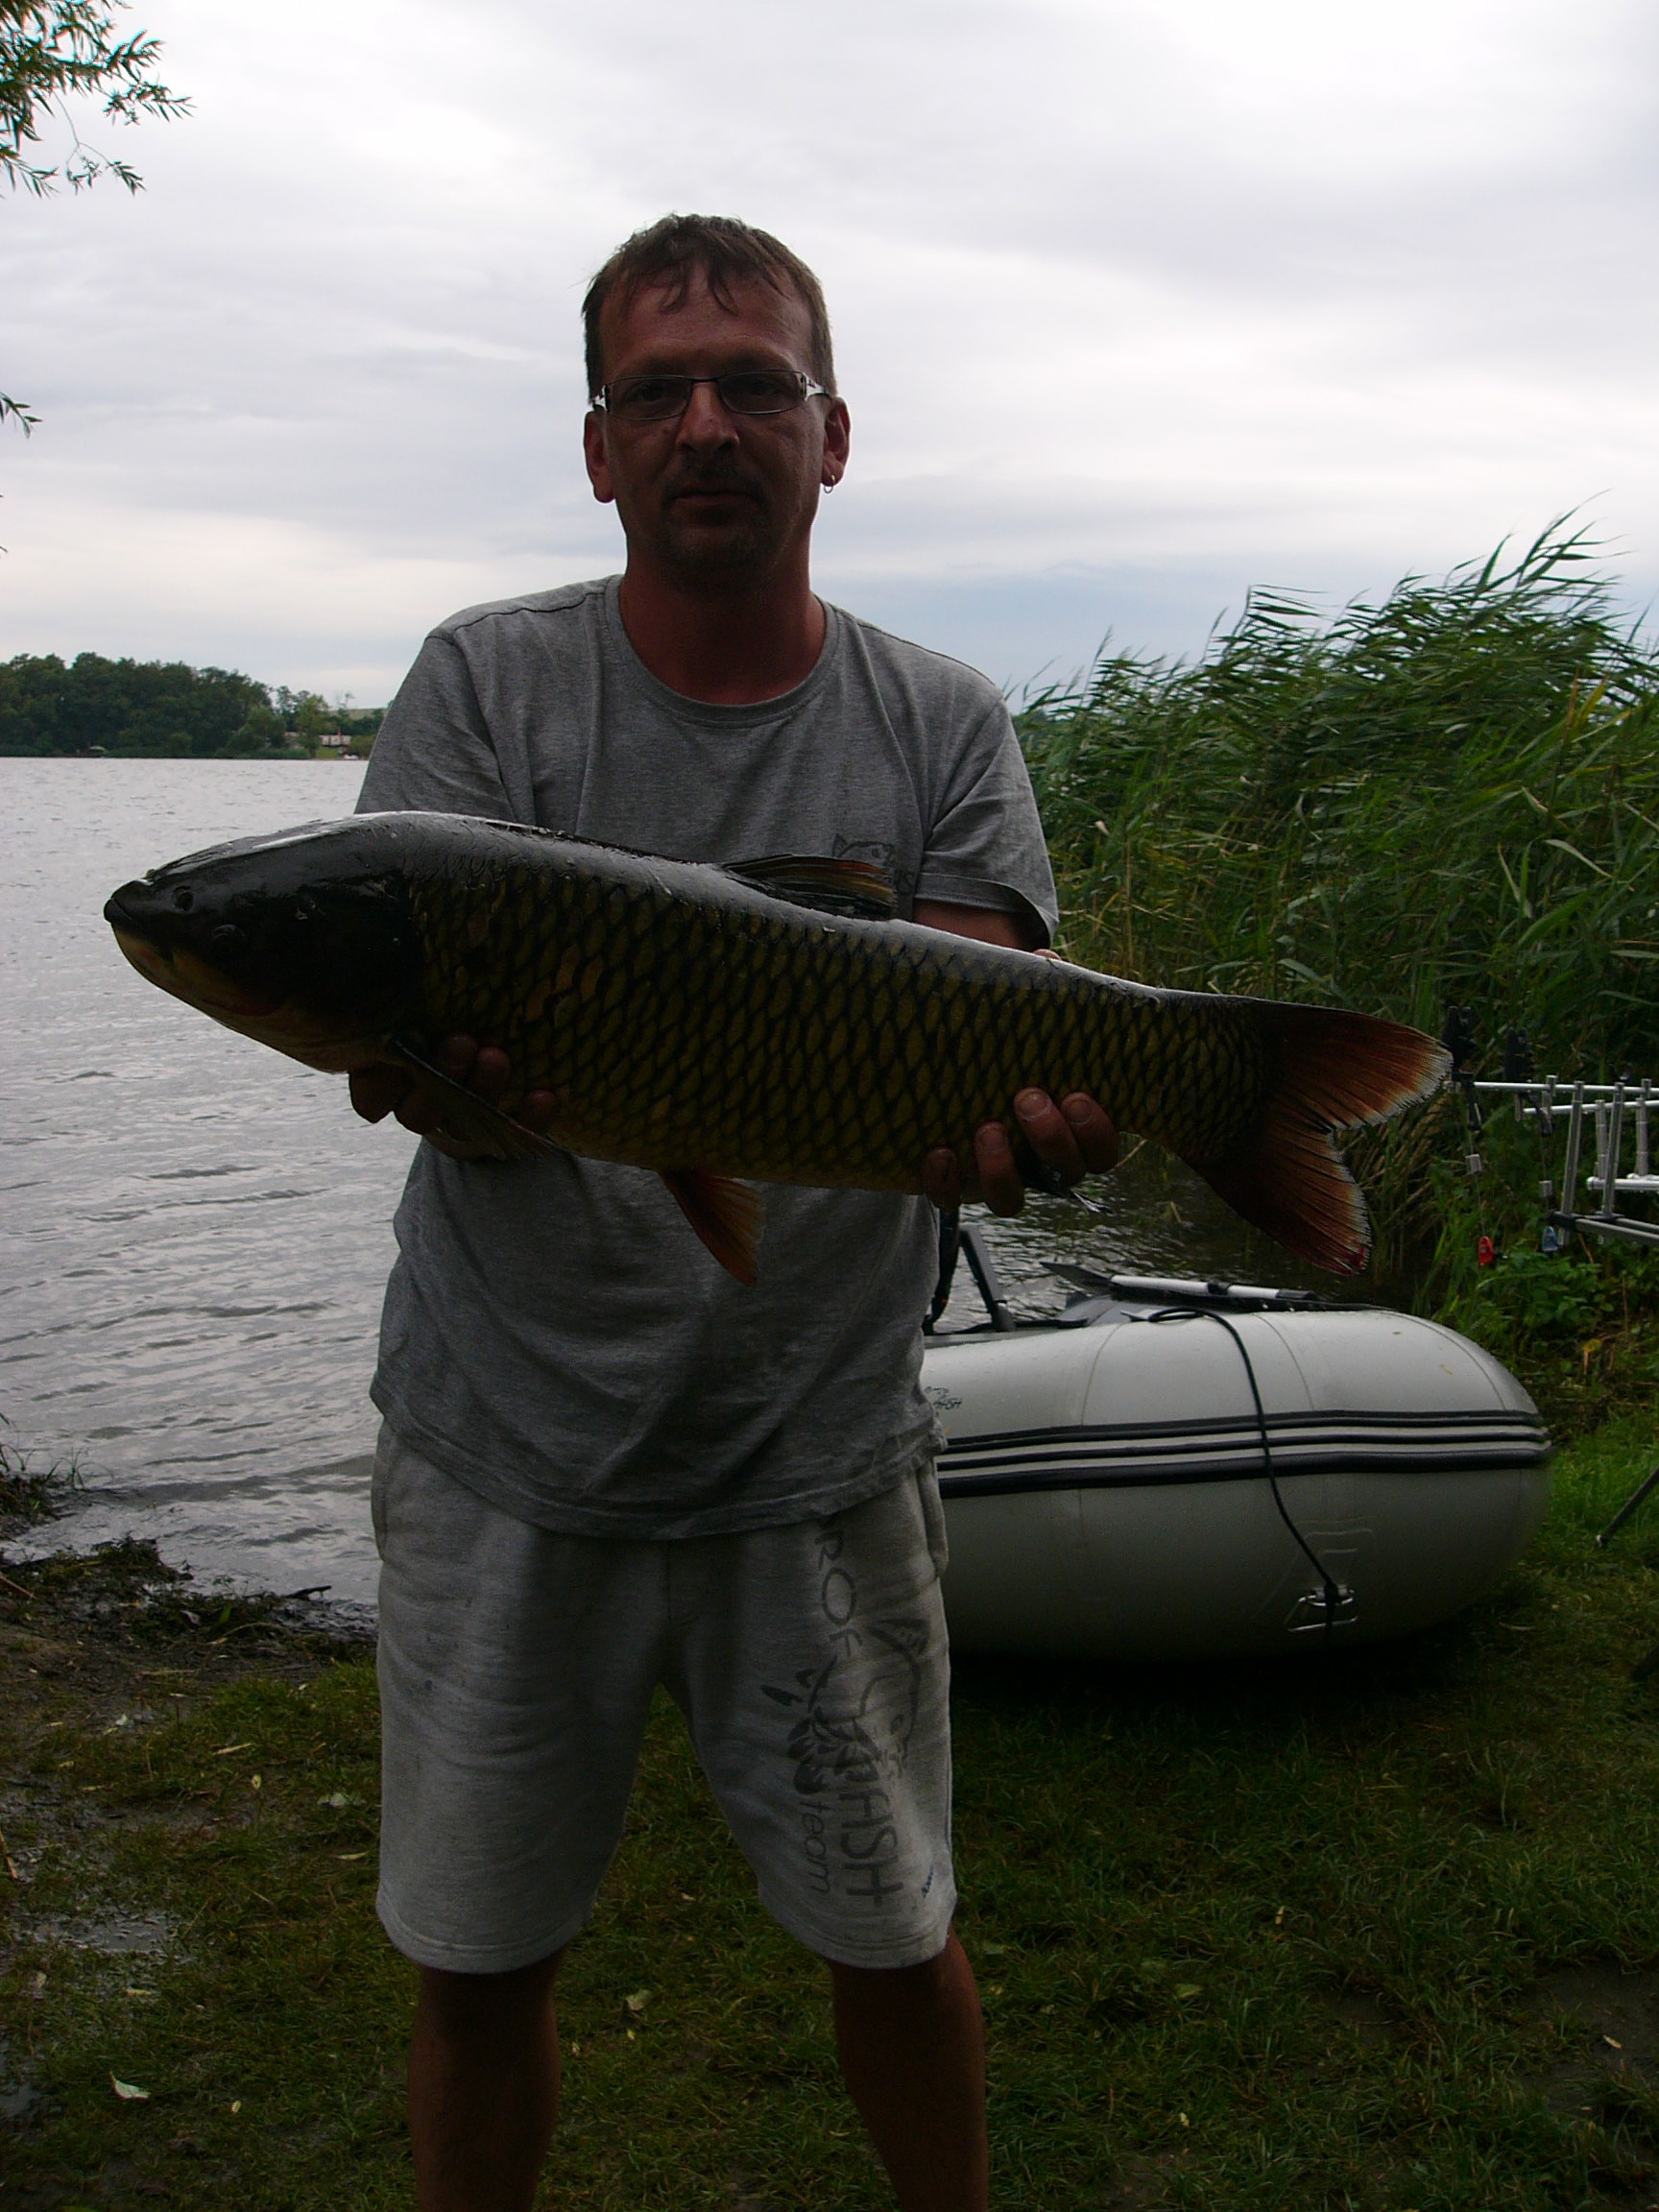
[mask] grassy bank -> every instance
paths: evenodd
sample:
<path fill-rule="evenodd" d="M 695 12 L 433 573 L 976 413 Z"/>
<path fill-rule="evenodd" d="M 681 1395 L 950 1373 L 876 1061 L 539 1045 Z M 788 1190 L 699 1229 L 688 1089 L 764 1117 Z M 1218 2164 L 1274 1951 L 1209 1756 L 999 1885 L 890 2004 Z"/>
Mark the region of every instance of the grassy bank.
<path fill-rule="evenodd" d="M 1628 1666 L 1659 1633 L 1659 1509 L 1600 1555 L 1589 1535 L 1658 1448 L 1652 1428 L 1623 1422 L 1570 1453 L 1547 1534 L 1491 1601 L 1412 1644 L 1302 1665 L 1185 1671 L 965 1666 L 956 1695 L 963 1932 L 986 1987 L 998 2202 L 1054 2212 L 1159 2207 L 1514 2211 L 1659 2202 L 1659 1682 L 1632 1685 Z M 9 2132 L 0 2202 L 39 2208 L 125 2203 L 326 2212 L 408 2202 L 398 2079 L 409 1983 L 373 1925 L 374 1696 L 368 1659 L 256 1612 L 213 1613 L 133 1549 L 99 1561 L 7 1567 L 0 1589 L 7 1925 L 0 1990 Z M 606 2212 L 742 2206 L 860 2212 L 886 2200 L 837 2084 L 820 1973 L 760 1915 L 670 1712 L 654 1725 L 627 1842 L 569 1970 L 563 2018 L 569 2055 L 559 2204 Z"/>

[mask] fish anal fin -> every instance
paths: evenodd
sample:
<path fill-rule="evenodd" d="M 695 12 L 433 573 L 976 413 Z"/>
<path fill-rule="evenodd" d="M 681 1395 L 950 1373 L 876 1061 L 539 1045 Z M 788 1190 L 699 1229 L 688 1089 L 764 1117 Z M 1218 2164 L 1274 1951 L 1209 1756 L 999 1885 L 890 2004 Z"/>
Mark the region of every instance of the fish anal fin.
<path fill-rule="evenodd" d="M 1370 1229 L 1364 1198 L 1333 1142 L 1334 1129 L 1382 1122 L 1438 1090 L 1451 1067 L 1448 1053 L 1423 1031 L 1341 1009 L 1256 1002 L 1249 1011 L 1264 1029 L 1273 1073 L 1264 1108 L 1255 1127 L 1218 1158 L 1185 1157 L 1232 1209 L 1303 1259 L 1334 1272 L 1357 1273 L 1370 1256 Z"/>
<path fill-rule="evenodd" d="M 747 1184 L 701 1169 L 662 1170 L 662 1180 L 701 1240 L 722 1266 L 745 1286 L 752 1286 L 757 1277 L 758 1246 L 763 1225 L 763 1202 L 759 1192 Z"/>
<path fill-rule="evenodd" d="M 786 854 L 748 859 L 727 864 L 724 872 L 768 895 L 800 905 L 859 919 L 894 920 L 899 905 L 893 878 L 872 862 L 845 857 Z"/>
<path fill-rule="evenodd" d="M 530 1129 L 498 1107 L 449 1077 L 400 1040 L 391 1046 L 393 1056 L 416 1075 L 421 1090 L 441 1109 L 443 1133 L 460 1142 L 478 1146 L 500 1160 L 560 1156 L 564 1149 L 553 1141 Z"/>

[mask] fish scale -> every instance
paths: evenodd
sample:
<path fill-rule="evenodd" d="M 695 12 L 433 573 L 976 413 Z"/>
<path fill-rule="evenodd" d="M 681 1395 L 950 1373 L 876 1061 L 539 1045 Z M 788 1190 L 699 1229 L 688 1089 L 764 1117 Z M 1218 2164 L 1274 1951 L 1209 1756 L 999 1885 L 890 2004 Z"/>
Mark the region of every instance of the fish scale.
<path fill-rule="evenodd" d="M 1023 1088 L 1093 1094 L 1116 1119 L 1185 1158 L 1241 1214 L 1322 1265 L 1358 1265 L 1367 1242 L 1362 1201 L 1329 1140 L 1332 1129 L 1383 1118 L 1435 1088 L 1446 1058 L 1422 1033 L 1342 1010 L 1155 989 L 1048 959 L 851 910 L 881 887 L 862 863 L 794 858 L 717 867 L 634 854 L 494 821 L 415 813 L 355 818 L 192 855 L 117 892 L 106 909 L 125 952 L 152 981 L 311 1066 L 340 1070 L 397 1061 L 434 1099 L 440 1128 L 510 1157 L 549 1148 L 520 1118 L 529 1093 L 551 1097 L 550 1138 L 574 1152 L 661 1171 L 710 1247 L 741 1274 L 745 1230 L 722 1179 L 913 1191 L 926 1152 L 946 1144 L 968 1162 L 975 1129 L 991 1119 L 1014 1126 L 1013 1097 Z M 445 1081 L 433 1065 L 453 1034 L 505 1050 L 511 1073 L 499 1109 Z"/>
<path fill-rule="evenodd" d="M 1145 1012 L 1124 985 L 1103 998 L 1095 977 L 1031 965 L 993 949 L 926 931 L 894 949 L 896 930 L 802 913 L 685 909 L 673 897 L 562 874 L 540 899 L 496 899 L 489 881 L 416 899 L 428 974 L 445 978 L 428 1004 L 434 1031 L 461 1030 L 501 1046 L 516 1068 L 510 1109 L 530 1090 L 551 1090 L 559 1101 L 551 1131 L 576 1147 L 660 1166 L 665 1144 L 698 1166 L 763 1178 L 913 1189 L 921 1155 L 932 1144 L 961 1141 L 964 1105 L 975 1120 L 1010 1115 L 1013 1094 L 1030 1082 L 1062 1092 L 1094 1082 L 1125 1121 L 1184 1147 L 1214 1144 L 1217 1120 L 1248 1120 L 1266 1072 L 1262 1055 L 1231 1054 L 1227 1115 L 1182 1112 L 1182 1095 L 1142 1078 Z M 572 943 L 578 950 L 576 972 L 531 1015 L 531 990 Z M 480 956 L 499 936 L 505 952 L 493 965 Z M 468 955 L 454 958 L 456 937 L 469 940 Z"/>

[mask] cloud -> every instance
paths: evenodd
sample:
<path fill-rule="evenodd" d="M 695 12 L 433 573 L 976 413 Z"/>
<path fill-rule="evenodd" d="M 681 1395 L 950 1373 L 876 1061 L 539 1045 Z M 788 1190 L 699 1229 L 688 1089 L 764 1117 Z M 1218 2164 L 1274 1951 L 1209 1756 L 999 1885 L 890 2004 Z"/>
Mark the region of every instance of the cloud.
<path fill-rule="evenodd" d="M 1122 642 L 1191 646 L 1252 581 L 1346 591 L 1451 563 L 1586 500 L 1623 548 L 1635 598 L 1659 570 L 1653 397 L 1654 21 L 1635 0 L 1461 0 L 1335 10 L 1305 0 L 850 0 L 830 17 L 734 0 L 581 11 L 524 0 L 297 0 L 276 12 L 240 0 L 167 0 L 144 13 L 195 116 L 126 136 L 149 190 L 4 209 L 0 275 L 10 307 L 0 378 L 45 417 L 34 440 L 0 443 L 0 652 L 89 648 L 237 664 L 269 679 L 384 696 L 428 623 L 456 604 L 613 567 L 619 541 L 581 476 L 578 301 L 589 273 L 619 236 L 671 205 L 741 212 L 787 236 L 825 276 L 855 426 L 854 470 L 820 525 L 819 579 L 836 597 L 1015 679 L 1084 659 L 1110 626 Z"/>

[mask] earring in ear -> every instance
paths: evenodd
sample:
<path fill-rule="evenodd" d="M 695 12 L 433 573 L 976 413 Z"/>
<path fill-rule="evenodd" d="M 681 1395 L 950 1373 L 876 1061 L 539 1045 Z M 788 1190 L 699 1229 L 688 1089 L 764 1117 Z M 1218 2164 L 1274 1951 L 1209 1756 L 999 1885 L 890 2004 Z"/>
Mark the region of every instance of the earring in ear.
<path fill-rule="evenodd" d="M 836 480 L 827 479 L 822 482 L 822 491 L 827 495 L 832 493 L 836 487 Z"/>

